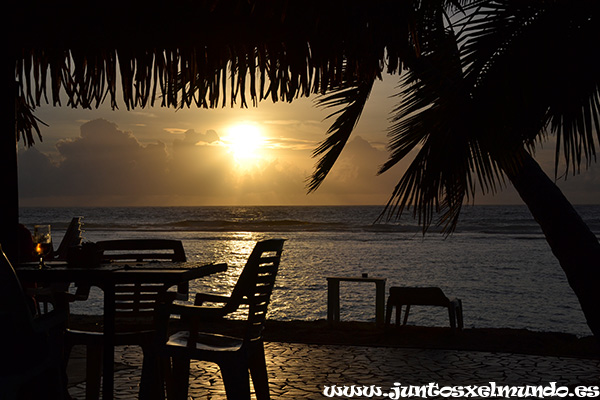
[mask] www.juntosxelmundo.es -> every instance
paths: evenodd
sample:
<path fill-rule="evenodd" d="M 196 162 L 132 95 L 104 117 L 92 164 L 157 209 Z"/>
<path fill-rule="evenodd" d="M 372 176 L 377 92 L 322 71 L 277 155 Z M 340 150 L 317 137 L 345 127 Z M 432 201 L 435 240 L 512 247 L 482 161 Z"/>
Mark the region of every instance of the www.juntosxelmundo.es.
<path fill-rule="evenodd" d="M 571 388 L 564 386 L 560 386 L 555 382 L 550 382 L 546 385 L 526 385 L 520 386 L 498 385 L 494 382 L 490 382 L 486 385 L 444 386 L 432 382 L 425 385 L 404 385 L 395 382 L 393 387 L 387 388 L 374 385 L 333 385 L 324 387 L 323 396 L 330 398 L 378 398 L 395 400 L 405 398 L 438 398 L 442 397 L 455 398 L 549 398 L 561 398 L 565 397 L 576 398 L 598 398 L 600 394 L 600 386 L 578 386 Z"/>

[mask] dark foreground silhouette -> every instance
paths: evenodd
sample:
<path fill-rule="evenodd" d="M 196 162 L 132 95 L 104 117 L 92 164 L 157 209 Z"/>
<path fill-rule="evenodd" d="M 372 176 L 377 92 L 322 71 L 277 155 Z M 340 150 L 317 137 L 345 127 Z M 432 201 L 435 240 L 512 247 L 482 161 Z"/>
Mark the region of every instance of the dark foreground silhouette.
<path fill-rule="evenodd" d="M 319 344 L 332 344 L 366 346 L 433 348 L 475 351 L 485 351 L 571 357 L 600 358 L 600 349 L 592 336 L 579 338 L 572 334 L 551 332 L 536 332 L 523 329 L 489 328 L 471 328 L 453 332 L 450 328 L 406 326 L 402 327 L 378 328 L 373 323 L 361 322 L 341 322 L 333 327 L 324 320 L 310 321 L 281 321 L 267 320 L 264 336 L 265 341 Z M 92 316 L 73 315 L 70 322 L 73 326 L 100 327 L 101 318 Z"/>

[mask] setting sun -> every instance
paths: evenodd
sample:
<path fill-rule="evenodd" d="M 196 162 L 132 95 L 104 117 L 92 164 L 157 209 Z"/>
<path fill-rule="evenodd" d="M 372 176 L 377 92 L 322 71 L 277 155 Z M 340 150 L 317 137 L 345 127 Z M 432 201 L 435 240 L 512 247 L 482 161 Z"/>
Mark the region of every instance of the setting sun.
<path fill-rule="evenodd" d="M 250 124 L 237 124 L 228 129 L 227 135 L 222 138 L 223 141 L 227 146 L 233 155 L 237 162 L 242 162 L 257 157 L 264 140 L 260 129 L 258 126 Z"/>

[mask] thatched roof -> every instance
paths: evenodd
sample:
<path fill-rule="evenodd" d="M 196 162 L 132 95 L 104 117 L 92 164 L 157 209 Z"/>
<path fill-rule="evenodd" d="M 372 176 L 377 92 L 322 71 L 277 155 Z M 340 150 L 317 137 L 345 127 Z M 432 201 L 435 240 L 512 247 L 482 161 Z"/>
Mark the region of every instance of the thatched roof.
<path fill-rule="evenodd" d="M 93 108 L 108 100 L 113 107 L 123 105 L 128 109 L 153 105 L 172 107 L 190 106 L 213 107 L 237 104 L 242 106 L 262 100 L 287 101 L 378 76 L 384 70 L 395 72 L 409 48 L 407 2 L 388 0 L 294 0 L 181 0 L 161 3 L 144 1 L 98 2 L 87 3 L 70 1 L 17 5 L 13 42 L 18 94 L 18 133 L 31 145 L 36 128 L 32 109 L 44 102 L 74 107 Z"/>

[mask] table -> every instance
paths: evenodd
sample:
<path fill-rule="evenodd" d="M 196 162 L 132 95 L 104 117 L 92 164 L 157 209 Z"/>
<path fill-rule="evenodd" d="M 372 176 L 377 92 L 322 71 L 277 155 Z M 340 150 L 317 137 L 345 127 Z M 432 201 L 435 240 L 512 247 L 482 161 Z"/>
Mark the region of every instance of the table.
<path fill-rule="evenodd" d="M 93 268 L 76 268 L 68 267 L 66 263 L 48 263 L 49 268 L 39 269 L 37 265 L 28 264 L 19 266 L 16 270 L 18 277 L 23 281 L 55 283 L 67 283 L 76 282 L 101 288 L 104 293 L 104 302 L 103 366 L 103 374 L 102 399 L 107 400 L 114 398 L 114 357 L 115 309 L 115 285 L 126 283 L 163 283 L 168 286 L 178 286 L 178 293 L 187 290 L 188 282 L 227 269 L 227 264 L 216 264 L 200 265 L 189 262 L 162 262 L 158 263 L 150 263 L 108 264 Z"/>
<path fill-rule="evenodd" d="M 376 324 L 381 326 L 384 322 L 385 300 L 385 289 L 386 279 L 384 278 L 370 277 L 342 277 L 327 277 L 328 287 L 328 293 L 327 297 L 328 301 L 327 314 L 328 322 L 331 323 L 339 322 L 340 318 L 339 286 L 341 281 L 358 282 L 375 283 L 376 289 L 376 305 L 375 310 L 376 320 Z"/>

